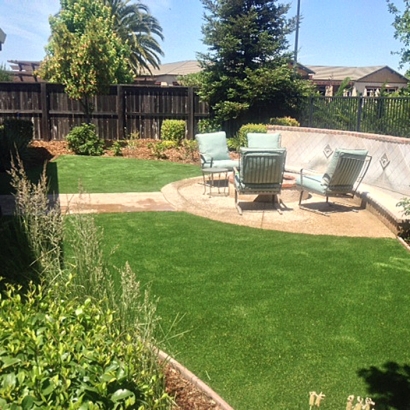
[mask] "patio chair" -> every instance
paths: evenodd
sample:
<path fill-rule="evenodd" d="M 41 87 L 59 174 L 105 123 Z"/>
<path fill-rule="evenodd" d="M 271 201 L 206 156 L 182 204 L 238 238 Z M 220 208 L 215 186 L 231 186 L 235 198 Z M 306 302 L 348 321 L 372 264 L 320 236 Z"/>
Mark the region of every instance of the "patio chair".
<path fill-rule="evenodd" d="M 286 149 L 282 148 L 272 149 L 264 149 L 240 148 L 240 169 L 234 169 L 235 205 L 240 215 L 242 215 L 242 209 L 239 204 L 238 199 L 238 195 L 268 195 L 272 197 L 272 202 L 275 208 L 281 213 L 278 199 L 278 195 L 281 192 L 286 155 Z"/>
<path fill-rule="evenodd" d="M 337 149 L 333 155 L 324 174 L 319 174 L 309 170 L 301 169 L 300 174 L 296 180 L 296 188 L 300 191 L 299 206 L 303 209 L 320 213 L 326 215 L 326 212 L 311 209 L 301 205 L 304 191 L 321 195 L 326 196 L 326 203 L 330 206 L 329 197 L 344 197 L 353 198 L 369 167 L 371 160 L 367 150 L 359 149 Z"/>
<path fill-rule="evenodd" d="M 201 168 L 224 168 L 230 171 L 239 166 L 239 160 L 231 160 L 227 145 L 226 133 L 223 131 L 218 132 L 197 134 L 195 137 L 197 141 L 201 160 Z"/>
<path fill-rule="evenodd" d="M 277 148 L 281 148 L 281 133 L 247 133 L 247 144 L 248 148 L 269 148 L 273 149 Z"/>

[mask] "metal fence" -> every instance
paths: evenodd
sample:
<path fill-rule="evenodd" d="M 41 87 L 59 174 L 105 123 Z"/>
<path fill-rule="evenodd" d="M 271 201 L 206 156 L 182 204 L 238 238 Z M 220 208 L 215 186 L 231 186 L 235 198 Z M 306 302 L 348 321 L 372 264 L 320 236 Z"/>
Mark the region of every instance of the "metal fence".
<path fill-rule="evenodd" d="M 404 97 L 311 97 L 303 102 L 301 112 L 298 119 L 301 125 L 305 127 L 344 130 L 404 137 L 410 138 L 410 98 Z"/>
<path fill-rule="evenodd" d="M 188 138 L 193 138 L 199 120 L 210 117 L 207 105 L 200 102 L 199 98 L 192 87 L 169 87 L 134 85 L 119 85 L 111 87 L 107 95 L 96 96 L 93 100 L 93 108 L 92 121 L 96 126 L 99 135 L 108 140 L 124 139 L 137 132 L 140 138 L 160 138 L 160 132 L 163 119 L 180 119 L 186 121 Z M 46 83 L 0 83 L 0 118 L 18 118 L 32 120 L 34 127 L 34 138 L 40 140 L 63 140 L 74 126 L 79 125 L 85 121 L 85 115 L 79 102 L 68 97 L 61 85 Z"/>

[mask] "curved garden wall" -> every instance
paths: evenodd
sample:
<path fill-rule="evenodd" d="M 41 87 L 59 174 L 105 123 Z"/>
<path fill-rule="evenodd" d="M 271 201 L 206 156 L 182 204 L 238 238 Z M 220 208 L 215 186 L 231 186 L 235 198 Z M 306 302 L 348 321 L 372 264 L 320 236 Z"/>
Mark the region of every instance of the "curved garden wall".
<path fill-rule="evenodd" d="M 324 171 L 331 156 L 336 148 L 367 149 L 373 159 L 363 183 L 387 190 L 406 196 L 410 196 L 410 139 L 365 133 L 297 127 L 269 126 L 268 132 L 280 132 L 282 136 L 282 146 L 287 148 L 286 168 L 290 171 L 299 172 L 300 168 L 307 168 Z"/>

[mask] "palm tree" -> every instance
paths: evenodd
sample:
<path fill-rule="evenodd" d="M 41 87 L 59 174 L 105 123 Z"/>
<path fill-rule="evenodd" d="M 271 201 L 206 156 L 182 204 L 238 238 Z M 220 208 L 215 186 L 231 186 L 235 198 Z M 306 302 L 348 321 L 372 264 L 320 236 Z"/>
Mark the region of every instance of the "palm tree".
<path fill-rule="evenodd" d="M 130 0 L 103 0 L 104 4 L 111 8 L 116 31 L 120 38 L 130 46 L 131 50 L 131 54 L 130 63 L 136 75 L 145 70 L 151 73 L 151 68 L 159 68 L 160 60 L 159 56 L 163 56 L 164 54 L 156 38 L 163 40 L 162 28 L 157 19 L 150 15 L 149 8 L 145 5 L 139 2 L 130 4 Z"/>

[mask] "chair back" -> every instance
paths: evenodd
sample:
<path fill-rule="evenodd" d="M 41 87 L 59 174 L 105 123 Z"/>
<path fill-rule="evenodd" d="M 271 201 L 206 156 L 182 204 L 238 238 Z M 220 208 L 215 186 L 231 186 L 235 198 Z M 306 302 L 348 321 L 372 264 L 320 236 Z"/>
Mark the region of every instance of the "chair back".
<path fill-rule="evenodd" d="M 273 149 L 281 147 L 281 133 L 247 133 L 247 144 L 248 148 L 268 148 Z"/>
<path fill-rule="evenodd" d="M 249 187 L 275 186 L 279 185 L 279 189 L 283 180 L 283 176 L 286 154 L 286 149 L 282 148 L 276 149 L 267 149 L 261 150 L 245 148 L 241 148 L 240 151 L 241 158 L 240 163 L 240 179 L 242 184 Z"/>
<path fill-rule="evenodd" d="M 371 158 L 368 154 L 368 150 L 355 150 L 337 149 L 322 179 L 322 185 L 327 186 L 328 189 L 339 192 L 348 192 L 357 189 L 358 185 L 354 188 L 356 182 L 360 183 L 365 175 L 370 164 Z"/>
<path fill-rule="evenodd" d="M 207 133 L 200 134 L 196 134 L 195 138 L 198 143 L 198 148 L 202 158 L 207 162 L 214 160 L 230 160 L 229 151 L 227 145 L 226 134 L 223 130 L 219 132 Z"/>

